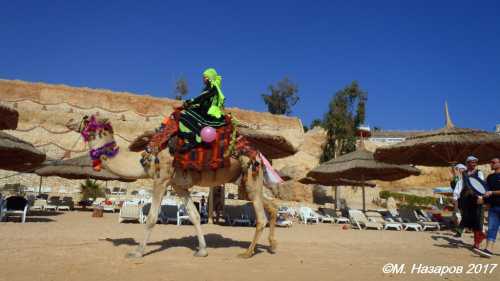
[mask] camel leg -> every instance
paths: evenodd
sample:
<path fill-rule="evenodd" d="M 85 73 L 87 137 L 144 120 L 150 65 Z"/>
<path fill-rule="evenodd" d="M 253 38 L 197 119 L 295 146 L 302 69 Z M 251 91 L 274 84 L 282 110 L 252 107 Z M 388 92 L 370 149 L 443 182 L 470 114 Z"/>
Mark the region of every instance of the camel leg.
<path fill-rule="evenodd" d="M 243 253 L 239 255 L 239 257 L 244 258 L 248 258 L 252 257 L 255 252 L 255 249 L 256 245 L 260 238 L 262 234 L 267 222 L 263 204 L 262 199 L 258 196 L 252 201 L 254 208 L 257 222 L 256 223 L 256 228 L 255 232 L 254 237 L 251 244 L 247 250 Z"/>
<path fill-rule="evenodd" d="M 164 196 L 166 190 L 166 186 L 165 181 L 159 180 L 154 181 L 152 201 L 146 223 L 145 235 L 144 239 L 137 248 L 133 251 L 127 254 L 127 258 L 139 258 L 143 256 L 146 246 L 152 232 L 153 228 L 156 224 L 160 207 L 161 201 Z"/>
<path fill-rule="evenodd" d="M 270 229 L 269 236 L 269 241 L 271 248 L 271 252 L 273 253 L 276 251 L 277 247 L 277 241 L 275 238 L 275 232 L 277 216 L 278 208 L 277 206 L 272 200 L 268 199 L 264 199 L 264 205 L 265 211 L 266 209 L 269 214 L 269 225 Z"/>
<path fill-rule="evenodd" d="M 194 256 L 199 257 L 205 257 L 209 255 L 206 248 L 206 242 L 201 227 L 201 222 L 200 224 L 201 219 L 198 211 L 196 207 L 193 202 L 188 190 L 179 188 L 176 188 L 176 192 L 183 200 L 185 205 L 191 222 L 195 227 L 198 239 L 199 245 L 198 249 L 194 255 Z"/>

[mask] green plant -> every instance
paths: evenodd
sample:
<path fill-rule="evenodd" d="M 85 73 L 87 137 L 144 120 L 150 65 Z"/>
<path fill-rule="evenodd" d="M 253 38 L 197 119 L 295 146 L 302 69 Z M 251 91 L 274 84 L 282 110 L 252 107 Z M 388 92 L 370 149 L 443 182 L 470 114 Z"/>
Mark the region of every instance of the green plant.
<path fill-rule="evenodd" d="M 277 82 L 277 86 L 271 85 L 268 88 L 269 94 L 262 94 L 261 96 L 268 108 L 268 112 L 274 114 L 285 115 L 289 115 L 293 106 L 297 103 L 299 99 L 298 92 L 298 86 L 285 77 L 283 80 Z"/>
<path fill-rule="evenodd" d="M 392 197 L 396 200 L 399 201 L 401 206 L 412 207 L 412 208 L 417 207 L 424 207 L 437 204 L 437 198 L 429 196 L 420 196 L 409 194 L 393 192 L 388 191 L 384 190 L 385 191 L 380 191 L 379 196 L 380 198 L 385 199 Z M 451 199 L 445 197 L 444 202 L 446 204 L 451 204 Z"/>
<path fill-rule="evenodd" d="M 391 196 L 391 192 L 389 191 L 383 191 L 385 190 L 379 192 L 379 197 L 382 199 L 387 199 Z"/>
<path fill-rule="evenodd" d="M 105 196 L 104 192 L 99 184 L 94 180 L 87 179 L 85 182 L 80 185 L 81 189 L 82 197 L 83 200 L 86 200 L 90 198 L 104 197 Z"/>
<path fill-rule="evenodd" d="M 362 90 L 355 80 L 352 83 L 336 93 L 332 98 L 329 104 L 328 112 L 325 114 L 321 123 L 327 132 L 326 144 L 323 148 L 323 153 L 320 160 L 324 162 L 355 150 L 356 148 L 356 131 L 359 126 L 364 123 L 366 114 L 367 92 Z"/>
<path fill-rule="evenodd" d="M 189 90 L 188 84 L 185 78 L 181 77 L 175 83 L 174 95 L 176 100 L 183 100 L 185 96 L 186 96 Z"/>

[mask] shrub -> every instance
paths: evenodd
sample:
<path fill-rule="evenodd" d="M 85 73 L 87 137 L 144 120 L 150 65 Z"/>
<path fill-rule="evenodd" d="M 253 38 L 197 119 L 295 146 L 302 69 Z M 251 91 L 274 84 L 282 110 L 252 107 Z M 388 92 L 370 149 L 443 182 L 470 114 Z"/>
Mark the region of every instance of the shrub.
<path fill-rule="evenodd" d="M 437 202 L 437 198 L 430 196 L 423 196 L 425 197 L 409 194 L 400 193 L 388 191 L 380 191 L 379 196 L 380 198 L 385 199 L 392 197 L 397 201 L 401 202 L 401 205 L 412 207 L 423 206 L 435 205 Z M 444 198 L 444 203 L 448 204 L 452 203 L 450 198 Z"/>
<path fill-rule="evenodd" d="M 388 199 L 391 195 L 390 196 L 391 192 L 389 191 L 380 191 L 379 193 L 379 197 L 382 199 Z"/>
<path fill-rule="evenodd" d="M 85 182 L 80 185 L 81 186 L 82 200 L 86 200 L 89 198 L 94 198 L 103 197 L 105 196 L 104 192 L 100 186 L 95 180 L 93 181 L 89 179 L 88 178 Z"/>

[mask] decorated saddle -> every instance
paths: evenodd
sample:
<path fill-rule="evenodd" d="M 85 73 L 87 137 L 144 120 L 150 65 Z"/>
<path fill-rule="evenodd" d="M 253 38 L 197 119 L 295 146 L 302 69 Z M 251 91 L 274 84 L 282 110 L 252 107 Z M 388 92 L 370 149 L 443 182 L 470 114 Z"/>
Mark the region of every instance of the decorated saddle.
<path fill-rule="evenodd" d="M 205 170 L 215 170 L 221 168 L 230 166 L 230 158 L 231 156 L 230 147 L 233 135 L 233 127 L 230 115 L 227 115 L 226 121 L 226 125 L 215 128 L 215 137 L 213 141 L 209 143 L 202 142 L 190 150 L 182 151 L 186 141 L 184 138 L 178 137 L 174 140 L 175 149 L 174 150 L 174 166 L 178 168 L 194 170 L 200 171 Z"/>
<path fill-rule="evenodd" d="M 209 142 L 202 142 L 187 150 L 184 149 L 187 141 L 182 135 L 179 130 L 179 121 L 181 118 L 181 108 L 177 108 L 163 123 L 161 129 L 152 135 L 143 158 L 142 164 L 145 166 L 149 164 L 147 159 L 150 153 L 155 154 L 168 147 L 174 158 L 173 166 L 186 170 L 194 170 L 198 171 L 209 170 L 215 170 L 224 167 L 230 166 L 231 148 L 231 144 L 233 148 L 236 141 L 236 135 L 230 113 L 225 116 L 224 125 L 214 128 L 215 132 L 213 141 Z M 137 150 L 145 141 L 136 140 L 130 147 L 131 150 Z"/>
<path fill-rule="evenodd" d="M 293 144 L 280 135 L 274 135 L 239 125 L 237 121 L 228 113 L 225 117 L 225 125 L 215 128 L 216 133 L 215 138 L 211 143 L 201 143 L 189 151 L 181 151 L 185 141 L 179 135 L 179 126 L 180 108 L 177 108 L 163 123 L 163 129 L 156 132 L 152 131 L 148 131 L 139 136 L 129 145 L 129 150 L 139 152 L 143 151 L 144 166 L 150 165 L 153 157 L 148 157 L 155 154 L 164 149 L 169 149 L 170 153 L 174 156 L 174 166 L 179 168 L 199 171 L 208 170 L 215 170 L 229 165 L 231 157 L 236 157 L 239 155 L 245 155 L 251 158 L 255 158 L 259 151 L 269 159 L 277 159 L 290 156 L 296 153 L 297 151 Z"/>

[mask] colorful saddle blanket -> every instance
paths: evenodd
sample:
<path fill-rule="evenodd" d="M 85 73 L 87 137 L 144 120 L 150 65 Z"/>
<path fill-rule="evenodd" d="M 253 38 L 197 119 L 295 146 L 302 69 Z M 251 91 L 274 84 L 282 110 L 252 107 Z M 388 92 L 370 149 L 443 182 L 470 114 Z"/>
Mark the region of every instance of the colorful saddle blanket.
<path fill-rule="evenodd" d="M 229 153 L 233 132 L 233 128 L 229 115 L 226 119 L 227 125 L 216 128 L 216 137 L 214 141 L 210 143 L 201 143 L 191 150 L 183 153 L 179 152 L 181 147 L 185 144 L 185 140 L 179 137 L 178 136 L 175 144 L 174 161 L 174 166 L 181 169 L 186 169 L 199 171 L 208 170 L 214 170 L 225 167 L 229 167 L 231 154 Z"/>
<path fill-rule="evenodd" d="M 178 135 L 179 131 L 179 122 L 182 111 L 178 108 L 167 118 L 163 121 L 163 129 L 153 136 L 150 143 L 151 147 L 157 147 L 156 152 L 165 149 L 167 145 L 171 148 L 173 148 L 174 160 L 173 164 L 176 168 L 200 171 L 207 170 L 215 170 L 224 167 L 229 167 L 231 154 L 229 150 L 235 134 L 233 137 L 233 127 L 231 117 L 229 114 L 225 116 L 224 121 L 226 125 L 215 128 L 216 132 L 216 136 L 214 141 L 210 143 L 203 143 L 199 144 L 189 151 L 184 152 L 182 148 L 185 143 L 184 139 Z M 175 142 L 168 141 L 172 139 Z M 171 138 L 176 135 L 176 138 Z"/>

